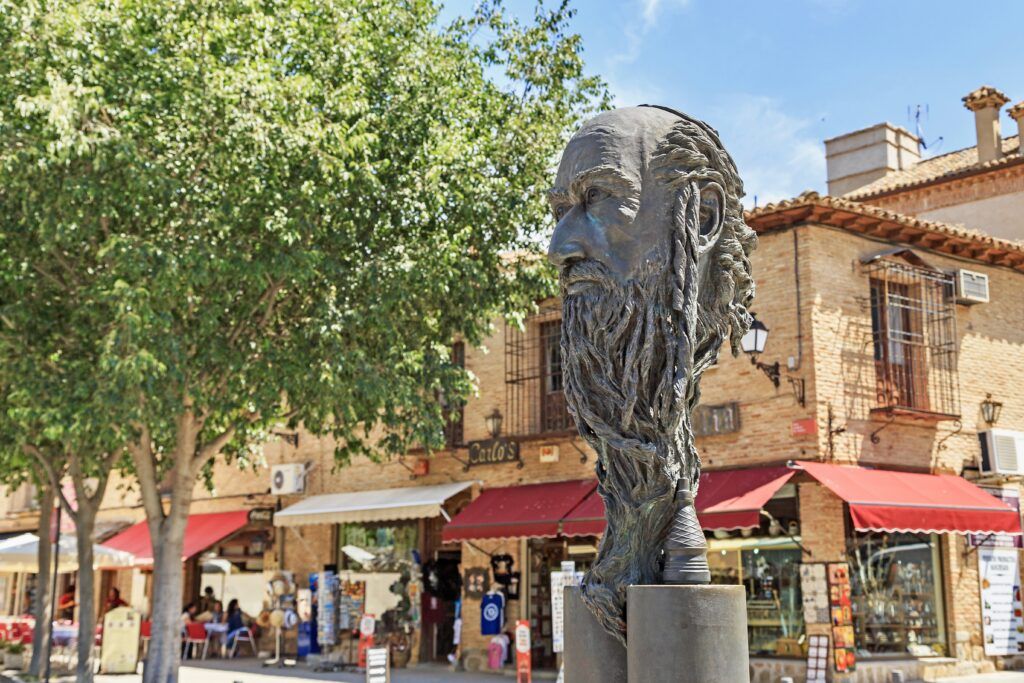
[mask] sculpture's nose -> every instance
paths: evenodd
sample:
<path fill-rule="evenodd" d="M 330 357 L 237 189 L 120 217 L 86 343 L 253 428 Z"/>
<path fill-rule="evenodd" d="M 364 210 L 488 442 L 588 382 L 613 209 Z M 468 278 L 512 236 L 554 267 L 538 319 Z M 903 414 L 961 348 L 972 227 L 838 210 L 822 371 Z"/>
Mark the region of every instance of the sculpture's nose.
<path fill-rule="evenodd" d="M 571 212 L 561 220 L 556 227 L 549 247 L 548 256 L 549 261 L 560 268 L 564 267 L 587 257 L 585 233 L 577 220 L 571 214 L 575 212 Z"/>

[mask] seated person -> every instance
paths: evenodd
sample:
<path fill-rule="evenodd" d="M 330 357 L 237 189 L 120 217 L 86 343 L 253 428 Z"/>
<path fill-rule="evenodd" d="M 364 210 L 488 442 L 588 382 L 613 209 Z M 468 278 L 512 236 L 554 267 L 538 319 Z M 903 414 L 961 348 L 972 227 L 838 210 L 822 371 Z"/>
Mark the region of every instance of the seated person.
<path fill-rule="evenodd" d="M 241 609 L 237 599 L 233 599 L 228 603 L 227 616 L 227 631 L 226 644 L 229 648 L 239 634 L 245 630 L 251 621 L 244 613 Z"/>
<path fill-rule="evenodd" d="M 115 587 L 111 587 L 108 592 L 107 598 L 103 614 L 105 614 L 113 609 L 121 607 L 126 607 L 129 605 L 121 598 L 119 589 Z"/>
<path fill-rule="evenodd" d="M 185 607 L 181 615 L 182 630 L 184 629 L 186 624 L 196 622 L 197 606 L 194 602 L 190 602 Z"/>
<path fill-rule="evenodd" d="M 72 621 L 74 618 L 74 611 L 77 604 L 75 598 L 76 589 L 75 584 L 71 583 L 68 587 L 61 595 L 58 601 L 58 611 L 60 620 Z"/>

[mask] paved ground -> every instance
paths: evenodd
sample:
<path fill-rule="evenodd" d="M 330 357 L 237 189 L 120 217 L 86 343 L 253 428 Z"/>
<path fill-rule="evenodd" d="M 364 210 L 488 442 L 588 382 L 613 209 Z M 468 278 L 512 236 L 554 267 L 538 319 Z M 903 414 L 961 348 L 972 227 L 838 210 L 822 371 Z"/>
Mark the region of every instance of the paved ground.
<path fill-rule="evenodd" d="M 937 683 L 1024 683 L 1024 672 L 1003 672 L 999 673 L 972 676 L 943 678 L 937 679 Z"/>
<path fill-rule="evenodd" d="M 303 666 L 281 669 L 263 667 L 254 660 L 237 659 L 228 661 L 209 661 L 196 665 L 189 663 L 181 667 L 179 678 L 180 683 L 293 683 L 297 680 L 315 680 L 348 683 L 365 683 L 365 673 L 315 673 Z M 395 683 L 506 683 L 514 679 L 514 672 L 487 674 L 472 674 L 464 672 L 455 672 L 444 666 L 422 666 L 412 669 L 393 670 L 391 680 Z M 95 678 L 96 683 L 140 683 L 141 675 L 100 675 Z M 54 677 L 50 680 L 54 683 L 73 683 L 72 676 Z M 0 680 L 17 683 L 18 679 L 9 674 L 7 679 L 0 673 Z"/>

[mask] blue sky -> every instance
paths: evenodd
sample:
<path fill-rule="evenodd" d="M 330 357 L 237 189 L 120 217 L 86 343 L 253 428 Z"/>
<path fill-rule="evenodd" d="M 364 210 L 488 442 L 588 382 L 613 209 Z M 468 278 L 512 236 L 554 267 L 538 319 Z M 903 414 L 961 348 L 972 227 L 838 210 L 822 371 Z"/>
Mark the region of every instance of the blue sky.
<path fill-rule="evenodd" d="M 745 181 L 748 206 L 793 196 L 808 188 L 825 192 L 824 139 L 886 120 L 913 129 L 907 107 L 928 106 L 923 122 L 927 142 L 944 137 L 937 154 L 974 144 L 973 118 L 959 99 L 981 84 L 993 85 L 1006 93 L 1014 104 L 1024 99 L 1024 2 L 1013 0 L 995 2 L 827 0 L 747 1 L 733 0 L 573 0 L 578 11 L 573 28 L 582 35 L 588 69 L 606 79 L 618 106 L 653 103 L 668 105 L 704 119 L 719 130 Z M 506 0 L 507 10 L 530 16 L 534 0 Z M 448 13 L 471 10 L 475 0 L 446 0 Z M 1003 114 L 1003 135 L 1016 134 L 1016 124 Z"/>

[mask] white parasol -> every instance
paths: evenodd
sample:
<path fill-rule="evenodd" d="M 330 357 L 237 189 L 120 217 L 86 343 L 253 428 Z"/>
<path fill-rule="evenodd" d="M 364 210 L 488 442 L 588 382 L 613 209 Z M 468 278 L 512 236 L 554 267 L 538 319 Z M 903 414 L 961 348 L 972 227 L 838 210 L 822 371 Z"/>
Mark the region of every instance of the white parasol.
<path fill-rule="evenodd" d="M 36 534 L 25 533 L 0 542 L 0 571 L 11 572 L 25 572 L 34 573 L 38 571 L 39 538 Z M 134 555 L 97 544 L 93 544 L 94 568 L 108 568 L 131 567 L 134 560 Z M 78 570 L 77 541 L 73 535 L 61 536 L 58 572 L 72 572 Z"/>

